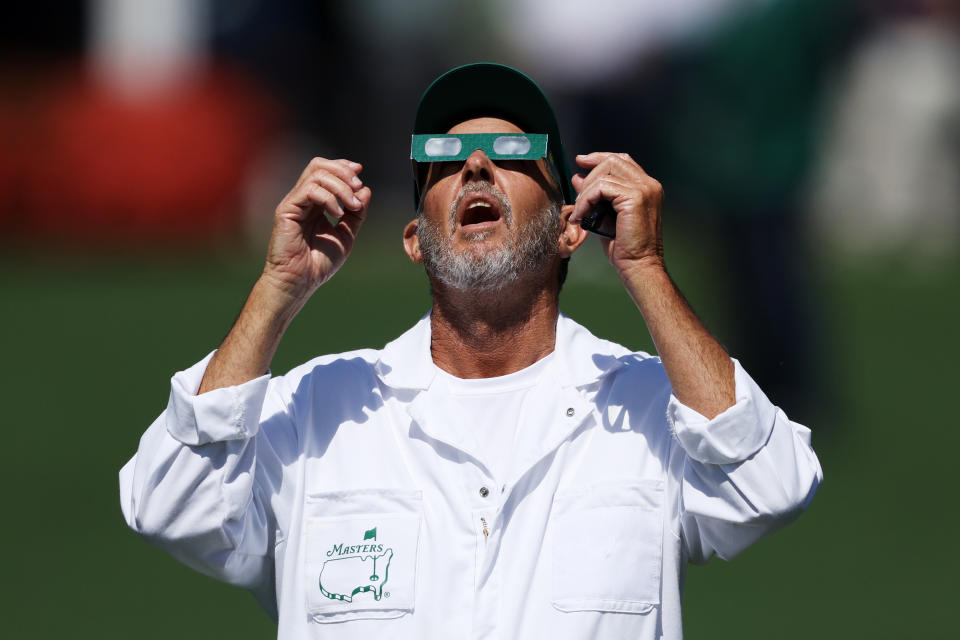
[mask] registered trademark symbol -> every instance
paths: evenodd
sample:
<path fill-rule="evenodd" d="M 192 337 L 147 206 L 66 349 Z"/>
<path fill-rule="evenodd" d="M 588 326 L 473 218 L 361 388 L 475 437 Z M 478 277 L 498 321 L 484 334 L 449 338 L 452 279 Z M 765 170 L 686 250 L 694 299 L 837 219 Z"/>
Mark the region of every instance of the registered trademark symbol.
<path fill-rule="evenodd" d="M 390 592 L 385 592 L 384 595 L 384 597 L 390 597 Z"/>

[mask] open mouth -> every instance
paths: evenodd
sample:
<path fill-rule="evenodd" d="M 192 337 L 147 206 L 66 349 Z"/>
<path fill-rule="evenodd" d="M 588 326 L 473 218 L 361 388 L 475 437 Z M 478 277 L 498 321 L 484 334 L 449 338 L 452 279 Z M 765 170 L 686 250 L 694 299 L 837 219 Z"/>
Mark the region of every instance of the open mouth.
<path fill-rule="evenodd" d="M 461 204 L 458 214 L 459 226 L 468 230 L 474 230 L 495 225 L 501 218 L 500 204 L 491 196 L 481 193 L 466 197 Z"/>

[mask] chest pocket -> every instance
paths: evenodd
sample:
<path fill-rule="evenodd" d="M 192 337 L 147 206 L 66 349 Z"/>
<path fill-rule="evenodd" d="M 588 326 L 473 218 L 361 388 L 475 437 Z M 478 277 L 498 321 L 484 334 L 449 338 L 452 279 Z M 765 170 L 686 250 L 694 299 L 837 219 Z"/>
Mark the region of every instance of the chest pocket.
<path fill-rule="evenodd" d="M 664 488 L 662 480 L 650 480 L 620 484 L 608 484 L 557 493 L 552 518 L 553 559 L 552 600 L 554 607 L 562 611 L 594 611 L 646 613 L 659 606 L 661 584 Z"/>
<path fill-rule="evenodd" d="M 304 537 L 304 573 L 307 614 L 314 622 L 325 623 L 361 619 L 396 618 L 413 612 L 415 600 L 415 578 L 422 511 L 422 497 L 419 491 L 365 489 L 317 494 L 307 497 Z"/>

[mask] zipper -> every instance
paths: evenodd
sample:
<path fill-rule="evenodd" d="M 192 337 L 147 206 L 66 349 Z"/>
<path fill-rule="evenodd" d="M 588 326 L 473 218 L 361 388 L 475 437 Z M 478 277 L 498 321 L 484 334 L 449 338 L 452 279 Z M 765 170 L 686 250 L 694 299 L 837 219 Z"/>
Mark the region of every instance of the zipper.
<path fill-rule="evenodd" d="M 485 517 L 481 515 L 480 519 L 482 524 L 482 532 L 484 536 L 486 542 L 489 536 L 489 530 L 487 522 Z"/>

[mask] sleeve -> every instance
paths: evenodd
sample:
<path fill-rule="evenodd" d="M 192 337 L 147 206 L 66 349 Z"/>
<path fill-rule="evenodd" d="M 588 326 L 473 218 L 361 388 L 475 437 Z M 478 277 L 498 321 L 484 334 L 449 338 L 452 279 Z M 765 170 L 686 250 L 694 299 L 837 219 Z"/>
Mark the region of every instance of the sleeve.
<path fill-rule="evenodd" d="M 119 473 L 121 506 L 127 524 L 154 545 L 164 549 L 189 566 L 218 579 L 254 590 L 257 599 L 269 602 L 273 584 L 272 542 L 277 526 L 271 502 L 282 484 L 283 471 L 296 457 L 296 431 L 274 382 L 266 375 L 237 386 L 196 394 L 211 355 L 172 378 L 168 406 L 142 436 L 137 452 Z"/>
<path fill-rule="evenodd" d="M 708 419 L 671 396 L 666 410 L 679 447 L 674 447 L 677 457 L 671 463 L 681 477 L 680 506 L 680 525 L 686 551 L 691 561 L 702 563 L 715 554 L 729 560 L 755 541 L 792 521 L 808 505 L 822 480 L 822 470 L 810 443 L 810 429 L 789 420 L 785 413 L 771 403 L 735 359 L 736 404 L 712 419 Z"/>

